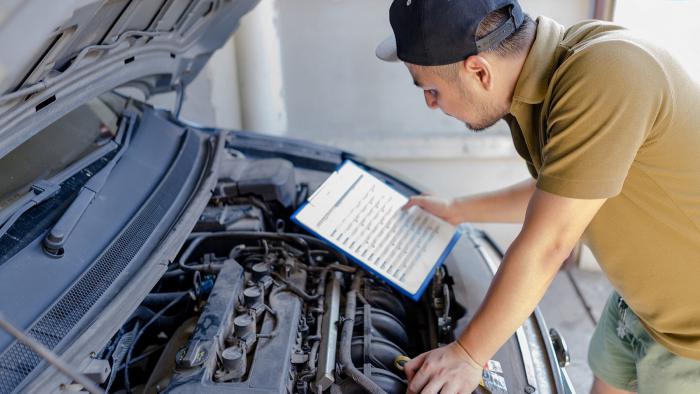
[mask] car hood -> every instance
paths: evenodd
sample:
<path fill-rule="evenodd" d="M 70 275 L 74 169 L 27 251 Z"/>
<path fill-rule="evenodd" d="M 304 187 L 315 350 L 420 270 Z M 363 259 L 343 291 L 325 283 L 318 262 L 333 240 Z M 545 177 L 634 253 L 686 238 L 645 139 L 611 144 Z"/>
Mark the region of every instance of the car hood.
<path fill-rule="evenodd" d="M 122 86 L 135 86 L 148 94 L 159 93 L 183 87 L 193 80 L 213 53 L 222 46 L 238 25 L 241 17 L 255 6 L 259 0 L 66 0 L 56 1 L 34 0 L 7 0 L 0 3 L 0 50 L 4 55 L 0 60 L 0 158 L 49 124 L 72 109 L 103 92 Z"/>

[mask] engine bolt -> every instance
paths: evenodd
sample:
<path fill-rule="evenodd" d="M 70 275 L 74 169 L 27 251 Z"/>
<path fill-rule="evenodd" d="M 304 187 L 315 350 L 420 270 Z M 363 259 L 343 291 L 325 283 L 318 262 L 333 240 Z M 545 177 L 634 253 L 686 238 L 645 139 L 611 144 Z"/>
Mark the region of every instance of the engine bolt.
<path fill-rule="evenodd" d="M 248 308 L 258 305 L 262 300 L 262 293 L 258 287 L 248 287 L 243 292 L 245 304 Z"/>
<path fill-rule="evenodd" d="M 256 327 L 255 319 L 251 315 L 247 314 L 243 314 L 234 318 L 234 335 L 245 342 L 249 345 L 255 341 Z"/>
<path fill-rule="evenodd" d="M 230 377 L 234 379 L 240 379 L 245 374 L 247 361 L 246 358 L 246 350 L 237 345 L 224 349 L 221 355 L 222 359 L 223 366 L 231 373 Z"/>
<path fill-rule="evenodd" d="M 259 281 L 269 274 L 270 270 L 270 265 L 264 262 L 260 262 L 253 265 L 251 269 L 252 273 L 252 277 L 254 282 L 258 282 Z"/>

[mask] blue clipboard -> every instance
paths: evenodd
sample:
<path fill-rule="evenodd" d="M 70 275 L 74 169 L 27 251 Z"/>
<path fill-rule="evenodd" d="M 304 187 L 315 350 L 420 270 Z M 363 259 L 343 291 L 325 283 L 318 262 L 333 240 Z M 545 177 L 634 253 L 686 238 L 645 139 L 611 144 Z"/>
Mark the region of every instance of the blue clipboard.
<path fill-rule="evenodd" d="M 462 234 L 461 227 L 457 227 L 455 233 L 448 244 L 427 275 L 415 293 L 411 293 L 389 278 L 373 269 L 371 266 L 345 251 L 335 243 L 335 241 L 327 238 L 319 234 L 297 219 L 298 214 L 308 205 L 308 198 L 291 216 L 292 221 L 316 237 L 325 241 L 334 249 L 341 253 L 346 257 L 394 288 L 403 294 L 415 301 L 419 300 L 433 277 L 437 268 L 442 265 L 458 241 Z M 336 173 L 346 165 L 350 163 L 366 171 L 362 166 L 347 159 L 337 167 L 335 171 Z M 309 198 L 313 198 L 313 193 Z"/>

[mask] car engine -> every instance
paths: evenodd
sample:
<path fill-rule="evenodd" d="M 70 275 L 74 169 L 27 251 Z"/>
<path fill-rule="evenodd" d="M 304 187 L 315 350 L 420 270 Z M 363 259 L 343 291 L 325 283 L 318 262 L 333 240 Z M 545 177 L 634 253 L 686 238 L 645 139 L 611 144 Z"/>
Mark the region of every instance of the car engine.
<path fill-rule="evenodd" d="M 307 183 L 297 182 L 294 165 L 283 159 L 250 159 L 233 154 L 222 165 L 220 178 L 211 200 L 184 246 L 156 286 L 96 358 L 109 361 L 111 370 L 103 385 L 108 392 L 182 393 L 235 392 L 275 393 L 284 392 L 305 393 L 406 392 L 406 379 L 401 367 L 407 359 L 454 340 L 454 323 L 467 312 L 455 301 L 451 278 L 445 267 L 439 268 L 420 301 L 414 302 L 366 272 L 328 244 L 304 232 L 288 219 L 296 207 L 305 200 L 312 188 Z"/>

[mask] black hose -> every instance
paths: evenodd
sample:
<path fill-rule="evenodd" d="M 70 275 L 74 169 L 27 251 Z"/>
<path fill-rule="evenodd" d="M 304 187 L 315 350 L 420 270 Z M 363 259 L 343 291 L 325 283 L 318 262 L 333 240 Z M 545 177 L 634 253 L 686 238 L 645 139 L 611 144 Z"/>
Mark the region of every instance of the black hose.
<path fill-rule="evenodd" d="M 443 317 L 444 321 L 448 321 L 449 317 L 450 307 L 451 309 L 449 288 L 447 284 L 445 283 L 442 288 L 443 292 L 444 302 L 444 306 Z"/>
<path fill-rule="evenodd" d="M 152 310 L 144 306 L 140 305 L 130 316 L 127 321 L 130 321 L 134 319 L 138 319 L 143 321 L 147 321 L 151 319 L 155 314 Z"/>
<path fill-rule="evenodd" d="M 264 219 L 270 230 L 275 228 L 275 224 L 272 219 L 273 214 L 268 205 L 261 200 L 257 198 L 253 197 L 249 197 L 250 204 L 256 206 L 262 211 Z"/>
<path fill-rule="evenodd" d="M 219 272 L 223 267 L 223 263 L 193 264 L 187 264 L 187 260 L 191 255 L 196 247 L 209 236 L 204 235 L 194 238 L 193 240 L 178 260 L 177 265 L 180 267 L 179 272 L 187 271 L 188 272 L 201 272 L 215 274 Z M 254 251 L 261 250 L 261 248 L 253 247 L 248 247 L 244 244 L 240 244 L 231 249 L 228 255 L 229 259 L 236 259 L 245 251 L 249 249 Z M 254 258 L 262 261 L 264 255 L 253 254 L 245 257 L 245 263 L 249 263 L 249 260 Z M 267 255 L 268 249 L 284 251 L 280 248 L 271 248 L 265 247 Z"/>
<path fill-rule="evenodd" d="M 309 358 L 307 364 L 308 369 L 309 367 L 309 373 L 314 375 L 317 369 L 316 366 L 316 361 L 318 350 L 320 346 L 320 341 L 314 341 L 314 342 L 311 349 L 309 353 Z"/>
<path fill-rule="evenodd" d="M 303 266 L 299 268 L 305 269 L 312 272 L 316 272 L 328 270 L 334 270 L 342 272 L 351 274 L 357 271 L 356 267 L 348 266 L 337 263 L 333 263 L 323 267 L 307 266 Z"/>
<path fill-rule="evenodd" d="M 326 284 L 329 270 L 325 268 L 320 275 L 320 278 L 317 289 L 317 293 L 320 297 L 317 301 L 320 312 L 316 318 L 316 334 L 307 338 L 307 342 L 314 338 L 319 338 L 315 340 L 309 353 L 308 367 L 309 371 L 316 372 L 316 359 L 320 345 L 320 341 L 322 334 L 322 323 L 325 311 L 324 311 Z"/>
<path fill-rule="evenodd" d="M 118 367 L 117 371 L 121 370 L 129 366 L 133 365 L 154 354 L 164 349 L 166 345 L 160 345 L 155 348 L 147 352 L 146 352 L 131 360 L 130 364 L 124 364 Z"/>
<path fill-rule="evenodd" d="M 151 293 L 146 296 L 142 304 L 149 307 L 159 308 L 164 306 L 175 299 L 180 299 L 187 292 L 181 291 L 179 292 Z"/>
<path fill-rule="evenodd" d="M 186 271 L 197 271 L 191 267 L 186 265 L 186 263 L 196 247 L 203 241 L 208 237 L 205 236 L 198 236 L 192 240 L 188 246 L 183 252 L 178 260 L 177 264 L 181 270 Z"/>
<path fill-rule="evenodd" d="M 233 260 L 237 259 L 246 248 L 246 244 L 239 244 L 232 248 L 230 252 L 229 253 L 229 259 L 233 259 Z"/>
<path fill-rule="evenodd" d="M 308 265 L 313 266 L 315 265 L 315 262 L 313 258 L 311 253 L 311 249 L 305 239 L 301 238 L 298 238 L 297 241 L 304 249 L 308 261 Z"/>
<path fill-rule="evenodd" d="M 345 316 L 342 329 L 340 347 L 340 362 L 343 373 L 344 373 L 370 393 L 375 394 L 386 394 L 386 392 L 374 382 L 357 369 L 352 362 L 351 353 L 351 341 L 354 324 L 357 295 L 362 282 L 363 272 L 360 271 L 355 277 L 352 284 L 351 290 L 347 295 L 346 299 Z"/>
<path fill-rule="evenodd" d="M 265 307 L 274 321 L 273 329 L 269 333 L 265 334 L 268 337 L 272 337 L 276 335 L 279 324 L 279 320 L 278 311 L 281 309 L 277 299 L 278 295 L 281 291 L 289 290 L 285 286 L 293 286 L 291 288 L 298 290 L 301 294 L 296 294 L 303 299 L 304 295 L 311 297 L 293 284 L 283 279 L 278 275 L 272 271 L 271 275 L 276 275 L 280 280 L 284 282 L 283 287 L 276 283 L 273 287 L 268 297 L 268 305 Z M 299 279 L 303 282 L 306 282 L 306 273 L 302 272 L 303 276 Z"/>
<path fill-rule="evenodd" d="M 222 263 L 208 264 L 188 265 L 187 261 L 198 246 L 205 240 L 209 238 L 208 233 L 202 233 L 202 235 L 198 235 L 192 239 L 190 243 L 180 256 L 177 262 L 177 266 L 184 272 L 203 271 L 207 273 L 218 273 L 223 265 Z M 245 248 L 245 245 L 237 245 L 229 252 L 229 258 L 234 259 L 240 255 Z"/>
<path fill-rule="evenodd" d="M 267 335 L 273 336 L 276 335 L 279 323 L 279 318 L 277 312 L 279 309 L 277 303 L 277 296 L 283 289 L 283 287 L 275 285 L 270 292 L 269 297 L 268 295 L 269 308 L 272 312 L 270 314 L 274 320 L 274 324 L 272 329 Z"/>
<path fill-rule="evenodd" d="M 298 189 L 297 189 L 293 207 L 296 211 L 296 208 L 300 205 L 308 198 L 309 192 L 309 185 L 306 183 L 301 183 Z"/>
<path fill-rule="evenodd" d="M 282 289 L 290 291 L 304 300 L 304 301 L 309 302 L 317 300 L 321 297 L 321 294 L 310 295 L 300 288 L 294 284 L 285 279 L 281 276 L 275 272 L 271 272 L 271 275 L 284 284 L 286 286 Z"/>
<path fill-rule="evenodd" d="M 165 273 L 164 273 L 162 278 L 170 278 L 175 277 L 186 274 L 186 272 L 178 268 L 177 268 L 166 271 Z"/>
<path fill-rule="evenodd" d="M 171 328 L 182 320 L 183 315 L 188 314 L 188 308 L 177 308 L 177 314 L 157 317 L 156 327 L 161 330 L 166 330 Z M 149 307 L 159 307 L 151 305 L 150 306 L 140 305 L 137 308 L 128 319 L 130 321 L 137 319 L 143 322 L 146 322 L 152 319 L 157 314 Z"/>
<path fill-rule="evenodd" d="M 187 265 L 187 261 L 195 250 L 205 239 L 212 238 L 219 238 L 232 237 L 240 239 L 257 240 L 261 240 L 269 239 L 283 241 L 290 241 L 300 245 L 306 254 L 310 264 L 314 264 L 309 244 L 314 244 L 323 248 L 333 254 L 336 259 L 343 264 L 347 264 L 347 259 L 342 254 L 335 250 L 327 243 L 313 237 L 302 234 L 288 234 L 265 232 L 246 232 L 225 231 L 221 232 L 210 232 L 194 233 L 190 234 L 191 242 L 183 252 L 178 260 L 177 264 L 182 271 L 204 271 L 210 273 L 217 273 L 221 268 L 221 264 L 209 264 Z"/>
<path fill-rule="evenodd" d="M 291 233 L 253 232 L 253 231 L 224 231 L 220 232 L 205 232 L 191 233 L 190 236 L 194 242 L 201 237 L 210 238 L 221 238 L 230 237 L 247 240 L 253 240 L 268 239 L 294 242 L 303 246 L 314 245 L 328 251 L 341 263 L 347 265 L 347 259 L 343 254 L 336 250 L 327 242 L 305 234 Z"/>
<path fill-rule="evenodd" d="M 134 338 L 128 350 L 127 355 L 124 371 L 124 382 L 127 393 L 131 393 L 131 389 L 129 379 L 129 367 L 131 364 L 133 351 L 138 341 L 148 327 L 152 324 L 161 316 L 171 307 L 178 303 L 183 297 L 188 296 L 189 292 L 185 292 L 185 293 L 171 301 L 170 303 L 160 310 L 140 329 Z"/>

